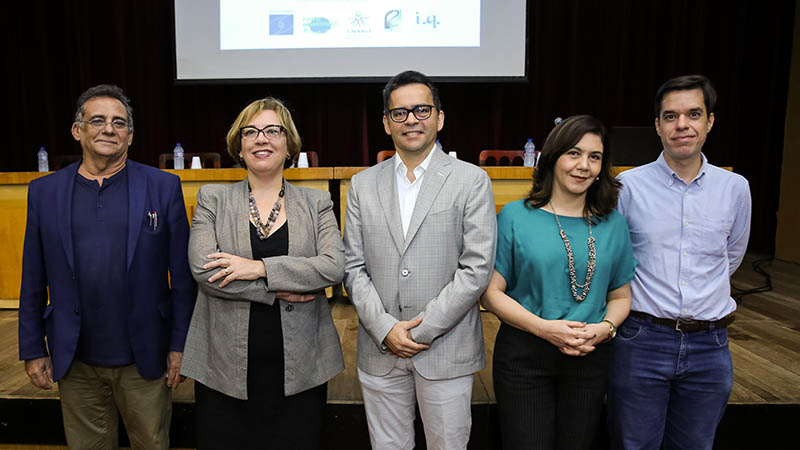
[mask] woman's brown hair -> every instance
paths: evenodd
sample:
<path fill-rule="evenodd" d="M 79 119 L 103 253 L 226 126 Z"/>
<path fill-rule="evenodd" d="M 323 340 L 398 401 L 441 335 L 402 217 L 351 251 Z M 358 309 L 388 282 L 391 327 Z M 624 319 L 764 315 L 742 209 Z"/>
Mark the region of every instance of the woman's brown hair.
<path fill-rule="evenodd" d="M 599 180 L 594 181 L 587 191 L 583 217 L 590 219 L 594 217 L 601 218 L 611 213 L 617 204 L 618 193 L 622 184 L 611 175 L 611 156 L 610 149 L 607 143 L 607 134 L 604 126 L 597 118 L 587 115 L 580 115 L 567 118 L 554 127 L 547 137 L 533 177 L 533 185 L 525 202 L 528 207 L 541 208 L 549 202 L 553 191 L 554 173 L 556 163 L 560 156 L 573 147 L 582 139 L 585 134 L 594 134 L 600 137 L 603 144 L 603 152 Z"/>

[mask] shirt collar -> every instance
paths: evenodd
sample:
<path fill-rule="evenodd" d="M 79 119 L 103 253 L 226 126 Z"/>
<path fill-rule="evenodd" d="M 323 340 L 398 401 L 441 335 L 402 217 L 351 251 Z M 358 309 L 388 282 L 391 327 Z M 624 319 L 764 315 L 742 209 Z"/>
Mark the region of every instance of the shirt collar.
<path fill-rule="evenodd" d="M 433 155 L 436 150 L 436 146 L 435 146 L 429 153 L 427 157 L 417 167 L 414 171 L 416 178 L 419 178 L 420 171 L 424 174 L 430 164 Z M 407 166 L 403 162 L 398 153 L 395 153 L 395 160 L 394 165 L 396 173 L 400 175 L 405 178 L 407 170 Z"/>
<path fill-rule="evenodd" d="M 126 179 L 127 175 L 127 164 L 125 164 L 122 169 L 117 172 L 109 177 L 103 177 L 102 186 L 95 180 L 89 179 L 80 174 L 80 172 L 76 169 L 76 180 L 84 185 L 91 186 L 98 190 L 98 191 L 106 189 L 113 184 L 118 180 L 122 180 Z"/>
<path fill-rule="evenodd" d="M 659 170 L 662 174 L 667 186 L 672 186 L 677 181 L 681 179 L 666 162 L 663 149 L 655 163 Z M 696 177 L 692 180 L 699 185 L 703 185 L 703 180 L 706 170 L 708 164 L 707 159 L 703 153 L 701 153 L 701 166 Z"/>

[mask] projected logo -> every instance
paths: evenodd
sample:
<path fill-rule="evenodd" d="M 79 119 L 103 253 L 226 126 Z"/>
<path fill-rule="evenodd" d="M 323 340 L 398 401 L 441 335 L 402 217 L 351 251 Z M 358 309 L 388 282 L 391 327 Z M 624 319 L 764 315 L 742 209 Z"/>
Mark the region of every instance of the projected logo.
<path fill-rule="evenodd" d="M 357 11 L 349 18 L 349 27 L 348 32 L 354 34 L 366 34 L 371 33 L 371 29 L 368 22 L 369 17 L 363 14 L 359 11 Z"/>
<path fill-rule="evenodd" d="M 401 10 L 390 10 L 385 14 L 384 19 L 384 31 L 398 31 L 401 23 Z"/>
<path fill-rule="evenodd" d="M 303 28 L 305 33 L 323 34 L 328 32 L 332 27 L 332 22 L 328 19 L 324 17 L 315 17 L 311 18 L 303 18 Z"/>
<path fill-rule="evenodd" d="M 424 13 L 416 12 L 416 24 L 418 27 L 422 27 L 434 29 L 437 29 L 440 23 L 438 19 L 436 14 L 428 14 Z"/>
<path fill-rule="evenodd" d="M 293 35 L 293 14 L 269 14 L 269 35 Z"/>

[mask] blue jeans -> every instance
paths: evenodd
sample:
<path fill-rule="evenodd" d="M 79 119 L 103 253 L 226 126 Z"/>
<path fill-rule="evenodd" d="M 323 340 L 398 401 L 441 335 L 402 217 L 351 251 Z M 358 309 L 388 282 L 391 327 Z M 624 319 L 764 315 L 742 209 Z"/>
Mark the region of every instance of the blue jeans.
<path fill-rule="evenodd" d="M 689 332 L 680 332 L 663 325 L 654 324 L 648 319 L 629 317 L 619 328 L 613 347 L 608 397 L 608 414 L 611 449 L 659 449 L 663 441 L 664 449 L 712 449 L 716 429 L 723 415 L 733 384 L 733 367 L 728 345 L 728 334 L 726 328 Z"/>

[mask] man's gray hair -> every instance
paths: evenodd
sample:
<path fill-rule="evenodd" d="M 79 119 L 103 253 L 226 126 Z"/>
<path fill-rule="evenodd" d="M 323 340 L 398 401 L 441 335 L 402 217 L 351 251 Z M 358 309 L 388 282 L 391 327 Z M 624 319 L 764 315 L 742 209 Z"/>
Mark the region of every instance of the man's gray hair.
<path fill-rule="evenodd" d="M 128 129 L 133 130 L 134 124 L 133 113 L 133 109 L 130 103 L 130 99 L 126 96 L 121 88 L 115 85 L 105 84 L 101 84 L 88 89 L 80 95 L 77 101 L 77 107 L 75 115 L 75 122 L 81 122 L 85 113 L 85 105 L 90 99 L 100 97 L 108 97 L 113 98 L 121 102 L 125 109 L 127 114 Z"/>

